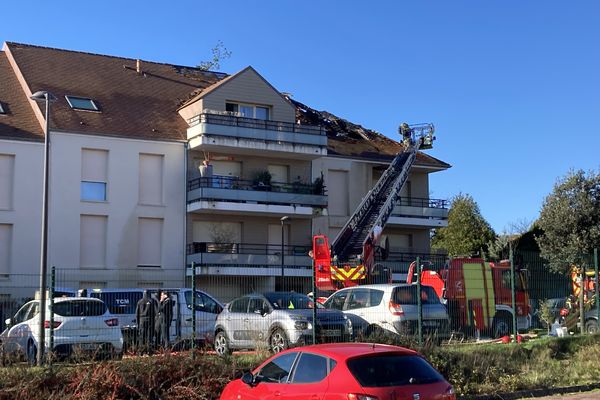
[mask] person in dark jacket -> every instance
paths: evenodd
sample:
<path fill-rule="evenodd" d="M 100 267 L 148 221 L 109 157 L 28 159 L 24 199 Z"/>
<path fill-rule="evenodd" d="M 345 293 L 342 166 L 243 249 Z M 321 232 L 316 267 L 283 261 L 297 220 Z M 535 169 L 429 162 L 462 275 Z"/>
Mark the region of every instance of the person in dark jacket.
<path fill-rule="evenodd" d="M 150 350 L 150 346 L 153 342 L 154 331 L 153 326 L 157 314 L 158 304 L 155 299 L 151 297 L 148 290 L 144 290 L 142 298 L 138 302 L 136 306 L 136 320 L 138 332 L 138 347 L 141 352 L 148 351 Z"/>
<path fill-rule="evenodd" d="M 174 304 L 172 299 L 168 292 L 160 292 L 159 299 L 159 310 L 155 327 L 157 328 L 157 345 L 162 346 L 165 350 L 170 348 L 170 337 L 169 333 L 173 315 L 173 308 Z"/>

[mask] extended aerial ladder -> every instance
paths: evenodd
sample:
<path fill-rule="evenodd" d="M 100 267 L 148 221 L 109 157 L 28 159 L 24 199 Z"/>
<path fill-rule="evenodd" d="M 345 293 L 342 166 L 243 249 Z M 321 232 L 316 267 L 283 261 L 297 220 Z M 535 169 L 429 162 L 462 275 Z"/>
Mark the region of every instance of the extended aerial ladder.
<path fill-rule="evenodd" d="M 313 236 L 313 257 L 315 261 L 317 288 L 325 290 L 335 290 L 341 287 L 355 285 L 359 283 L 373 283 L 379 281 L 390 281 L 391 273 L 382 271 L 374 264 L 375 252 L 379 245 L 381 234 L 400 196 L 401 189 L 406 182 L 419 150 L 432 148 L 434 124 L 402 125 L 400 129 L 403 136 L 403 150 L 398 153 L 376 184 L 364 197 L 362 201 L 329 247 L 328 238 L 324 235 Z"/>

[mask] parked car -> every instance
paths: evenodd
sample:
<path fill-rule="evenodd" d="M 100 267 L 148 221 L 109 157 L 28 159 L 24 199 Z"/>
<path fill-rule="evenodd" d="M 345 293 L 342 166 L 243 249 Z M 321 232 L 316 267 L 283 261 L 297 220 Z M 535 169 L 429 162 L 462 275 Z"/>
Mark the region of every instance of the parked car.
<path fill-rule="evenodd" d="M 91 297 L 98 298 L 104 301 L 111 312 L 118 318 L 127 346 L 134 345 L 137 337 L 136 312 L 137 303 L 142 297 L 145 289 L 139 288 L 104 288 L 100 289 L 87 289 L 83 290 Z M 192 321 L 193 293 L 190 288 L 160 288 L 169 294 L 174 303 L 173 320 L 170 329 L 170 340 L 175 346 L 186 345 L 193 336 Z M 196 338 L 199 343 L 211 342 L 213 338 L 214 326 L 217 315 L 223 310 L 223 305 L 212 296 L 198 289 L 195 293 L 196 331 Z M 156 296 L 156 289 L 149 289 L 151 295 Z"/>
<path fill-rule="evenodd" d="M 123 338 L 118 325 L 118 319 L 111 314 L 104 302 L 98 299 L 90 298 L 60 297 L 55 299 L 53 307 L 54 317 L 53 331 L 54 337 L 53 352 L 59 356 L 68 356 L 77 351 L 108 354 L 118 357 L 122 355 L 123 345 Z M 39 331 L 39 300 L 32 300 L 21 307 L 14 316 L 5 321 L 7 327 L 0 335 L 3 354 L 25 356 L 29 362 L 34 363 L 36 359 Z M 47 301 L 45 315 L 45 351 L 48 351 L 50 332 L 50 302 Z"/>
<path fill-rule="evenodd" d="M 419 353 L 402 347 L 365 343 L 338 343 L 307 346 L 284 351 L 271 357 L 255 370 L 244 374 L 241 378 L 230 382 L 221 394 L 220 400 L 255 399 L 277 398 L 282 399 L 315 399 L 320 398 L 345 400 L 408 399 L 433 400 L 456 400 L 453 387 Z"/>
<path fill-rule="evenodd" d="M 356 337 L 365 336 L 377 333 L 404 335 L 415 335 L 418 330 L 418 296 L 416 284 L 394 283 L 396 284 L 382 284 L 362 285 L 340 289 L 328 298 L 324 303 L 325 308 L 343 311 L 352 321 Z M 420 294 L 422 302 L 422 322 L 423 334 L 440 340 L 448 338 L 450 334 L 449 316 L 446 309 L 432 287 L 423 285 Z"/>
<path fill-rule="evenodd" d="M 217 354 L 226 354 L 235 349 L 255 349 L 260 346 L 266 345 L 272 352 L 276 353 L 291 347 L 301 345 L 312 342 L 312 328 L 314 302 L 306 295 L 293 292 L 271 292 L 262 294 L 251 294 L 232 300 L 218 317 L 215 326 L 215 337 L 214 346 Z M 318 304 L 316 333 L 319 341 L 340 341 L 349 340 L 352 336 L 352 325 L 349 319 L 341 312 L 337 310 L 327 310 Z"/>

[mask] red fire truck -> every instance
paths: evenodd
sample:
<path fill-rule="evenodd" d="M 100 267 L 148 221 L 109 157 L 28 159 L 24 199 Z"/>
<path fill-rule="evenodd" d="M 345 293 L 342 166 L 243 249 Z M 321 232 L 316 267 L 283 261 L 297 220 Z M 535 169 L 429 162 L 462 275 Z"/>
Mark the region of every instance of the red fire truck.
<path fill-rule="evenodd" d="M 509 260 L 504 260 L 497 263 L 487 262 L 479 258 L 456 258 L 451 260 L 442 268 L 437 270 L 429 263 L 421 263 L 421 284 L 433 286 L 439 297 L 446 302 L 452 325 L 455 330 L 469 330 L 489 333 L 494 337 L 501 337 L 512 333 L 513 317 L 511 282 L 511 266 Z M 515 268 L 515 297 L 517 329 L 522 330 L 530 329 L 531 324 L 529 298 L 527 287 L 527 271 L 518 265 Z M 407 277 L 407 283 L 416 282 L 415 261 L 410 265 Z"/>
<path fill-rule="evenodd" d="M 312 253 L 314 258 L 317 289 L 321 291 L 333 291 L 340 288 L 359 284 L 391 282 L 392 275 L 390 269 L 374 262 L 376 251 L 380 251 L 383 259 L 387 255 L 388 247 L 387 240 L 381 240 L 381 233 L 395 206 L 419 150 L 432 148 L 434 128 L 433 124 L 424 124 L 412 125 L 402 124 L 399 130 L 403 138 L 403 151 L 398 153 L 373 188 L 367 193 L 358 207 L 330 245 L 328 238 L 324 235 L 313 236 L 313 248 Z"/>

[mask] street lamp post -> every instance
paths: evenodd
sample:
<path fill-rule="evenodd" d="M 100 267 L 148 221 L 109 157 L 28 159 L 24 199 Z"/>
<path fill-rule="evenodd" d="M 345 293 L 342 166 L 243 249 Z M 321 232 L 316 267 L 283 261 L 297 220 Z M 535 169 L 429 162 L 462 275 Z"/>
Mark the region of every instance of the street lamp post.
<path fill-rule="evenodd" d="M 284 225 L 285 221 L 289 220 L 291 218 L 288 216 L 284 216 L 280 219 L 281 223 L 281 274 L 282 290 L 285 290 L 284 275 Z"/>
<path fill-rule="evenodd" d="M 40 102 L 45 101 L 44 158 L 43 191 L 42 222 L 41 243 L 40 276 L 40 284 L 39 288 L 40 298 L 39 321 L 39 330 L 37 354 L 37 364 L 42 365 L 43 361 L 45 342 L 45 324 L 47 273 L 48 234 L 48 192 L 49 170 L 49 156 L 50 134 L 49 129 L 50 103 L 57 98 L 48 91 L 36 91 L 30 98 L 35 101 Z"/>

